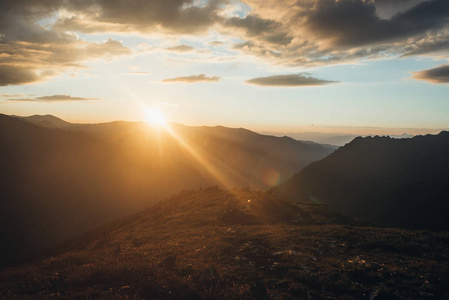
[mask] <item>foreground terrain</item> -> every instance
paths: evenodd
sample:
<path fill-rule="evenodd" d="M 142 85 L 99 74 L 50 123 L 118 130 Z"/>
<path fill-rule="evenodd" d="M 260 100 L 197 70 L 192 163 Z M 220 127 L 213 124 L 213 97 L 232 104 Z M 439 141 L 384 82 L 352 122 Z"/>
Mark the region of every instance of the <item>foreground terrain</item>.
<path fill-rule="evenodd" d="M 5 269 L 0 274 L 0 298 L 59 299 L 123 299 L 341 299 L 449 299 L 449 233 L 381 228 L 365 222 L 344 217 L 321 204 L 288 202 L 268 193 L 237 189 L 224 191 L 214 187 L 199 191 L 183 192 L 145 211 L 121 220 L 71 241 L 55 249 L 33 263 L 21 267 Z"/>

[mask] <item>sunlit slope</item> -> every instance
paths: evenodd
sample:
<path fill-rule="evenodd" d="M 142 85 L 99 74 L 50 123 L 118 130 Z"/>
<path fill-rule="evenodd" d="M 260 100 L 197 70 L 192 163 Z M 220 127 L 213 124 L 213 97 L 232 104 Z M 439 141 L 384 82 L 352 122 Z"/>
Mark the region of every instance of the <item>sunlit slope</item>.
<path fill-rule="evenodd" d="M 369 219 L 386 225 L 410 228 L 449 229 L 449 154 L 449 132 L 442 132 L 437 135 L 418 136 L 410 139 L 393 139 L 385 137 L 363 138 L 358 138 L 327 157 L 310 165 L 276 189 L 277 193 L 299 201 L 317 201 L 326 203 L 331 207 L 345 214 Z"/>
<path fill-rule="evenodd" d="M 448 297 L 448 234 L 369 227 L 367 223 L 344 217 L 321 204 L 307 203 L 292 203 L 269 193 L 237 189 L 225 190 L 208 188 L 198 191 L 182 192 L 144 211 L 120 220 L 62 245 L 35 263 L 0 272 L 0 297 L 42 299 L 60 298 L 141 299 L 371 299 L 414 299 L 424 299 L 430 295 L 437 299 Z"/>
<path fill-rule="evenodd" d="M 193 164 L 198 165 L 200 170 L 207 172 L 206 177 L 214 177 L 211 172 L 220 173 L 222 183 L 228 187 L 239 186 L 247 186 L 255 188 L 267 188 L 286 180 L 307 165 L 326 156 L 334 151 L 336 147 L 325 145 L 305 143 L 288 137 L 278 137 L 263 135 L 241 128 L 229 128 L 221 126 L 209 127 L 204 126 L 200 127 L 189 126 L 173 123 L 167 127 L 150 125 L 142 122 L 125 122 L 121 121 L 96 124 L 70 124 L 52 116 L 31 116 L 24 119 L 40 126 L 47 126 L 63 128 L 68 130 L 85 132 L 113 143 L 122 148 L 135 160 L 139 163 L 145 162 L 151 164 L 161 163 L 161 168 L 170 168 L 173 163 L 176 167 L 181 163 L 191 160 Z M 214 178 L 210 183 L 216 183 L 218 178 Z"/>
<path fill-rule="evenodd" d="M 293 174 L 307 164 L 328 154 L 333 150 L 319 145 L 309 146 L 288 138 L 277 138 L 261 135 L 242 129 L 232 129 L 221 127 L 188 127 L 174 124 L 171 128 L 154 127 L 144 123 L 115 122 L 106 124 L 82 125 L 71 124 L 50 116 L 33 117 L 26 120 L 0 115 L 0 157 L 1 228 L 2 260 L 6 262 L 22 257 L 114 218 L 123 216 L 141 209 L 184 189 L 206 187 L 210 185 L 266 188 Z"/>

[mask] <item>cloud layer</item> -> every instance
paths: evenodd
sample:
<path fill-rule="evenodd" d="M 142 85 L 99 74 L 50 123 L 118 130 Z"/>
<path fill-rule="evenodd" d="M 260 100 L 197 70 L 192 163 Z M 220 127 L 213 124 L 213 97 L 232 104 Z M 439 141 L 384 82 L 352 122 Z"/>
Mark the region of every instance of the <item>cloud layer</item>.
<path fill-rule="evenodd" d="M 314 78 L 306 74 L 291 74 L 287 75 L 278 75 L 265 77 L 261 77 L 252 79 L 246 81 L 246 83 L 251 84 L 262 86 L 290 87 L 313 86 L 320 86 L 329 84 L 337 82 L 333 81 L 330 81 Z"/>
<path fill-rule="evenodd" d="M 258 57 L 274 64 L 292 67 L 305 67 L 353 62 L 362 59 L 373 59 L 387 56 L 440 55 L 449 51 L 449 1 L 445 0 L 268 0 L 246 0 L 242 1 L 216 0 L 195 1 L 191 0 L 149 0 L 119 1 L 95 0 L 90 1 L 74 0 L 52 0 L 42 1 L 4 0 L 0 4 L 0 86 L 30 83 L 49 79 L 71 69 L 83 67 L 85 62 L 94 59 L 112 59 L 133 54 L 130 48 L 113 39 L 91 42 L 81 39 L 78 34 L 105 33 L 135 33 L 144 36 L 157 34 L 172 37 L 200 35 L 206 36 L 213 31 L 228 36 L 234 45 L 225 44 L 233 56 L 242 53 Z M 191 46 L 181 44 L 164 50 L 182 53 L 194 50 Z M 53 19 L 50 25 L 41 25 L 44 19 Z"/>
<path fill-rule="evenodd" d="M 419 80 L 427 81 L 433 83 L 438 83 L 440 84 L 445 83 L 449 83 L 449 65 L 443 65 L 438 67 L 430 69 L 417 72 L 414 73 L 413 78 Z"/>
<path fill-rule="evenodd" d="M 179 77 L 166 79 L 162 80 L 162 82 L 169 83 L 179 82 L 186 83 L 208 82 L 216 82 L 220 80 L 220 76 L 211 76 L 209 77 L 204 74 L 198 74 L 200 75 L 195 75 Z"/>
<path fill-rule="evenodd" d="M 42 102 L 56 102 L 77 101 L 84 101 L 101 100 L 99 99 L 91 98 L 75 97 L 68 95 L 53 95 L 49 96 L 45 96 L 30 98 L 12 98 L 8 100 L 17 101 L 23 101 Z"/>

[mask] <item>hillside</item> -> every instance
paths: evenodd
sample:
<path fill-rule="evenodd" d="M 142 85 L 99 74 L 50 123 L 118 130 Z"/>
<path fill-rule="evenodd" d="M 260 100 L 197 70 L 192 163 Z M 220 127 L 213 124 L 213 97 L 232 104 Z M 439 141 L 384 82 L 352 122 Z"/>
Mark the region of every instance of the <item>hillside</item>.
<path fill-rule="evenodd" d="M 194 164 L 208 165 L 217 172 L 228 187 L 241 186 L 256 188 L 267 188 L 284 181 L 312 162 L 323 158 L 338 148 L 328 145 L 312 144 L 285 137 L 278 137 L 263 135 L 241 128 L 229 128 L 221 126 L 210 127 L 204 126 L 197 127 L 171 123 L 168 130 L 151 126 L 143 122 L 133 122 L 117 121 L 108 123 L 90 124 L 73 124 L 50 115 L 36 115 L 28 117 L 19 117 L 28 122 L 40 126 L 64 129 L 68 131 L 81 132 L 89 134 L 115 144 L 126 151 L 132 159 L 137 159 L 139 165 L 143 160 L 154 160 L 162 153 L 164 157 L 174 160 L 179 156 L 188 156 L 192 159 Z M 197 185 L 187 185 L 182 188 L 197 188 Z M 217 184 L 216 179 L 209 184 Z M 200 170 L 205 168 L 201 165 Z"/>
<path fill-rule="evenodd" d="M 309 146 L 294 140 L 259 135 L 248 130 L 219 127 L 189 127 L 176 124 L 170 132 L 139 123 L 119 122 L 81 125 L 71 124 L 51 116 L 36 116 L 25 119 L 0 115 L 0 206 L 0 240 L 1 248 L 0 265 L 21 260 L 30 254 L 99 225 L 148 207 L 156 202 L 184 189 L 206 187 L 210 185 L 250 187 L 262 188 L 271 186 L 287 178 L 312 161 L 322 158 L 333 150 L 319 145 Z"/>
<path fill-rule="evenodd" d="M 32 124 L 48 128 L 67 128 L 72 126 L 76 126 L 78 124 L 73 124 L 51 115 L 34 115 L 30 116 L 23 117 L 19 116 L 11 116 L 19 119 L 24 120 Z"/>
<path fill-rule="evenodd" d="M 0 231 L 1 257 L 0 264 L 21 259 L 32 253 L 111 220 L 118 218 L 142 208 L 143 202 L 151 201 L 159 196 L 152 184 L 139 179 L 144 174 L 136 168 L 130 168 L 127 161 L 118 159 L 123 157 L 122 153 L 109 143 L 84 134 L 45 129 L 5 116 L 0 116 L 0 206 Z"/>
<path fill-rule="evenodd" d="M 449 155 L 449 132 L 442 132 L 437 135 L 418 136 L 410 139 L 393 139 L 386 137 L 374 137 L 358 138 L 322 160 L 316 162 L 305 168 L 285 183 L 275 189 L 275 193 L 300 201 L 315 201 L 325 203 L 334 209 L 346 215 L 369 219 L 384 225 L 409 228 L 420 228 L 449 230 L 449 219 L 447 215 L 449 208 Z"/>
<path fill-rule="evenodd" d="M 3 270 L 0 274 L 0 298 L 57 299 L 125 299 L 374 299 L 442 299 L 449 297 L 449 252 L 446 246 L 449 241 L 449 234 L 369 227 L 367 223 L 344 217 L 321 204 L 307 203 L 291 203 L 269 193 L 235 189 L 225 191 L 217 188 L 208 188 L 200 191 L 185 191 L 162 202 L 149 209 L 82 236 L 55 249 L 46 256 L 31 264 Z"/>

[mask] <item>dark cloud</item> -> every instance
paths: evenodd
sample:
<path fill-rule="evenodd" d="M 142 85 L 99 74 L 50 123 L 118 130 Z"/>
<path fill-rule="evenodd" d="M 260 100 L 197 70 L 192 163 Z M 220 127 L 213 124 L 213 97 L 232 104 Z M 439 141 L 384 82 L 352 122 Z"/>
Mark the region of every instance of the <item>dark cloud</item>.
<path fill-rule="evenodd" d="M 419 80 L 430 82 L 432 83 L 445 84 L 449 83 L 449 65 L 443 65 L 438 67 L 430 69 L 417 72 L 414 72 L 413 78 Z"/>
<path fill-rule="evenodd" d="M 221 77 L 217 76 L 213 76 L 209 77 L 204 74 L 199 74 L 201 75 L 195 75 L 180 77 L 165 79 L 161 81 L 164 82 L 168 83 L 179 82 L 188 83 L 205 82 L 214 82 L 219 81 Z"/>
<path fill-rule="evenodd" d="M 388 19 L 381 19 L 376 13 L 376 8 L 373 1 L 363 1 L 359 0 L 353 1 L 344 0 L 340 1 L 328 0 L 318 0 L 315 9 L 310 11 L 306 16 L 307 21 L 306 25 L 309 31 L 315 34 L 319 37 L 328 39 L 333 44 L 337 46 L 352 47 L 381 42 L 391 41 L 397 39 L 401 40 L 431 30 L 436 30 L 441 28 L 447 24 L 449 15 L 449 1 L 445 0 L 432 0 L 420 3 L 405 11 L 399 13 Z"/>
<path fill-rule="evenodd" d="M 0 65 L 0 86 L 15 85 L 25 84 L 35 82 L 39 80 L 39 76 L 32 70 L 28 68 L 24 67 L 13 66 L 5 65 Z"/>
<path fill-rule="evenodd" d="M 208 1 L 205 5 L 198 6 L 191 0 L 136 0 L 132 1 L 104 0 L 83 1 L 67 0 L 67 8 L 83 15 L 83 17 L 73 17 L 65 19 L 60 19 L 55 26 L 58 30 L 75 30 L 89 33 L 106 31 L 107 29 L 115 31 L 138 31 L 146 33 L 157 29 L 175 33 L 189 33 L 204 32 L 219 19 L 216 12 L 223 1 L 217 0 Z"/>
<path fill-rule="evenodd" d="M 233 45 L 234 49 L 263 58 L 276 64 L 292 66 L 311 66 L 346 63 L 366 58 L 371 59 L 400 55 L 438 55 L 448 50 L 449 22 L 449 1 L 444 0 L 298 0 L 294 2 L 266 0 L 262 3 L 256 0 L 247 0 L 252 10 L 251 14 L 258 17 L 259 22 L 248 22 L 252 27 L 245 23 L 243 18 L 238 22 L 234 19 L 233 25 L 238 26 L 244 33 L 244 41 Z M 246 28 L 263 28 L 263 30 L 250 30 Z"/>
<path fill-rule="evenodd" d="M 283 45 L 287 45 L 291 43 L 292 39 L 292 37 L 287 34 L 289 33 L 284 32 L 280 32 L 280 33 L 269 35 L 268 35 L 265 37 L 266 41 L 267 41 L 273 44 Z"/>
<path fill-rule="evenodd" d="M 188 52 L 194 50 L 194 47 L 193 47 L 186 45 L 182 44 L 180 45 L 179 45 L 167 48 L 166 49 L 170 51 L 179 52 Z"/>
<path fill-rule="evenodd" d="M 234 27 L 240 28 L 244 28 L 249 36 L 255 36 L 260 35 L 265 32 L 275 30 L 280 27 L 282 23 L 267 19 L 260 18 L 259 16 L 253 15 L 249 15 L 243 18 L 233 17 L 228 19 L 224 21 L 224 25 Z"/>
<path fill-rule="evenodd" d="M 232 27 L 238 29 L 243 30 L 247 37 L 255 37 L 269 42 L 275 44 L 286 45 L 290 43 L 292 39 L 286 31 L 279 31 L 282 27 L 282 23 L 274 20 L 261 18 L 260 16 L 254 15 L 248 15 L 243 18 L 235 17 L 229 18 L 223 21 L 223 25 L 227 27 Z"/>
<path fill-rule="evenodd" d="M 252 79 L 246 81 L 246 83 L 262 86 L 290 87 L 311 86 L 320 86 L 329 84 L 337 82 L 335 81 L 330 81 L 314 78 L 306 74 L 290 74 L 288 75 L 278 75 L 265 77 L 261 77 Z"/>
<path fill-rule="evenodd" d="M 73 97 L 69 95 L 54 95 L 50 96 L 46 96 L 30 98 L 19 98 L 21 99 L 14 98 L 8 100 L 19 101 L 24 101 L 43 102 L 56 102 L 77 101 L 84 101 L 99 100 L 101 99 L 89 98 L 77 97 Z"/>

